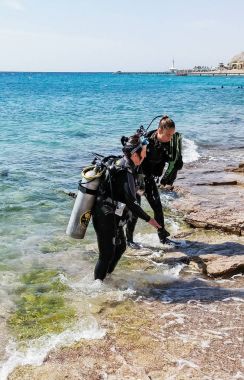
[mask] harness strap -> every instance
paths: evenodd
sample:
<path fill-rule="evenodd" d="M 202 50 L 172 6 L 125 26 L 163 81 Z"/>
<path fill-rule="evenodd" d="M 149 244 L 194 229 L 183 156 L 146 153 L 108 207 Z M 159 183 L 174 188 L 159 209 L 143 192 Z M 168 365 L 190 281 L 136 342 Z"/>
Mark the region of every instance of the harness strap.
<path fill-rule="evenodd" d="M 78 186 L 78 191 L 79 189 L 82 193 L 92 195 L 97 195 L 97 190 L 89 189 L 83 186 L 82 181 L 79 181 Z"/>

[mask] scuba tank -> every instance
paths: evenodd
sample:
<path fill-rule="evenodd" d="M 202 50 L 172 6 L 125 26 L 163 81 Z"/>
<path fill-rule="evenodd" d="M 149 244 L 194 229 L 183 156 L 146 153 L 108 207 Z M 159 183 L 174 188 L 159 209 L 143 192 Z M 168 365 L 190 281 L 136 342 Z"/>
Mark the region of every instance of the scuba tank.
<path fill-rule="evenodd" d="M 78 188 L 78 192 L 73 208 L 67 228 L 66 234 L 74 238 L 79 239 L 83 239 L 85 235 L 87 227 L 89 223 L 91 215 L 91 210 L 94 204 L 96 198 L 98 186 L 99 186 L 101 177 L 104 171 L 99 167 L 95 165 L 84 168 L 81 174 L 83 179 L 79 181 Z"/>

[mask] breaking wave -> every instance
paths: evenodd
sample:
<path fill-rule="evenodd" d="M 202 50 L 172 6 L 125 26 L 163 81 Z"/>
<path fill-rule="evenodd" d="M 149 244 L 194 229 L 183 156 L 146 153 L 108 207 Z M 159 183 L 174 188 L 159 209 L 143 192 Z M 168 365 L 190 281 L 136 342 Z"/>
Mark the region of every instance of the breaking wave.
<path fill-rule="evenodd" d="M 182 143 L 183 157 L 183 161 L 184 163 L 188 163 L 196 161 L 200 158 L 200 154 L 198 152 L 198 147 L 196 143 L 192 140 L 185 138 L 183 138 Z"/>

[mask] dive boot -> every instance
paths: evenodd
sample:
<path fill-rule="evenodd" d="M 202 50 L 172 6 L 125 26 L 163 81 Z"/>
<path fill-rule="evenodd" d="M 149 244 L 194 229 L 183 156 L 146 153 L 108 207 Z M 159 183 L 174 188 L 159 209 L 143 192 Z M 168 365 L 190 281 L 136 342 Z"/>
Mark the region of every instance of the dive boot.
<path fill-rule="evenodd" d="M 163 229 L 158 230 L 158 233 L 159 239 L 161 243 L 172 247 L 173 248 L 180 245 L 180 243 L 176 241 L 169 239 L 168 236 L 170 236 L 170 233 L 163 228 Z"/>
<path fill-rule="evenodd" d="M 166 237 L 164 240 L 164 243 L 163 244 L 167 245 L 173 248 L 175 248 L 177 245 L 178 244 L 174 241 Z"/>
<path fill-rule="evenodd" d="M 127 246 L 132 249 L 141 249 L 142 247 L 142 245 L 133 241 L 133 232 L 131 232 L 127 227 L 126 230 L 126 234 Z"/>
<path fill-rule="evenodd" d="M 141 249 L 142 247 L 142 245 L 133 241 L 127 241 L 127 246 L 132 249 Z"/>

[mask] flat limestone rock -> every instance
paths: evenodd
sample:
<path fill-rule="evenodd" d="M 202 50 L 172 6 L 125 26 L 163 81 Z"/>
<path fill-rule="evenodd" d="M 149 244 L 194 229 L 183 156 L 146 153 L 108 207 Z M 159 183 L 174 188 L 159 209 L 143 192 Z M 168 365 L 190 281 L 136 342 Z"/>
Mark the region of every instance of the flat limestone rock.
<path fill-rule="evenodd" d="M 199 255 L 199 257 L 204 263 L 204 272 L 210 276 L 216 277 L 221 276 L 228 277 L 238 273 L 244 273 L 244 250 L 242 255 L 225 256 L 213 254 L 201 255 Z"/>
<path fill-rule="evenodd" d="M 172 202 L 172 207 L 177 210 L 183 213 L 185 221 L 192 227 L 208 229 L 212 228 L 217 229 L 240 236 L 244 235 L 244 187 L 243 178 L 240 173 L 226 172 L 225 167 L 219 168 L 215 172 L 208 162 L 209 168 L 203 165 L 196 168 L 192 167 L 186 167 L 178 177 L 175 189 L 180 196 Z M 238 165 L 242 171 L 243 164 Z"/>
<path fill-rule="evenodd" d="M 191 226 L 198 228 L 202 228 L 209 229 L 214 228 L 219 229 L 226 232 L 233 233 L 240 236 L 244 234 L 244 221 L 242 216 L 237 210 L 236 214 L 235 211 L 222 209 L 218 210 L 203 210 L 199 209 L 192 212 L 185 216 L 185 221 Z"/>

